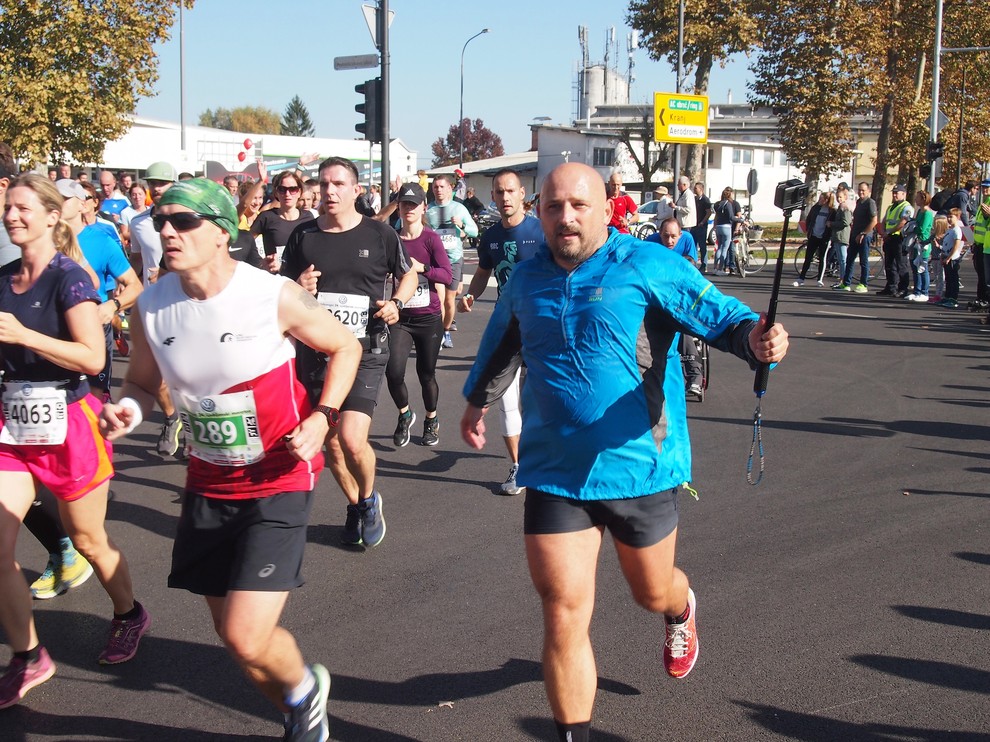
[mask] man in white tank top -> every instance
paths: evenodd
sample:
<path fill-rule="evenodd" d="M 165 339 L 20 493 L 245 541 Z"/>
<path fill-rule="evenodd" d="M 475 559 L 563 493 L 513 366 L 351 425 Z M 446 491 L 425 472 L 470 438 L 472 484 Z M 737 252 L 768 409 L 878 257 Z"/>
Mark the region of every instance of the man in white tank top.
<path fill-rule="evenodd" d="M 248 677 L 285 713 L 286 740 L 328 740 L 326 705 L 331 680 L 323 665 L 306 665 L 292 635 L 278 624 L 289 590 L 302 585 L 301 566 L 313 490 L 323 463 L 321 447 L 355 378 L 362 348 L 352 334 L 308 293 L 285 277 L 272 275 L 230 258 L 228 246 L 237 236 L 237 214 L 228 192 L 213 181 L 194 179 L 173 186 L 160 200 L 153 219 L 161 237 L 168 273 L 145 292 L 131 323 L 133 352 L 119 403 L 104 406 L 100 426 L 111 441 L 129 432 L 153 409 L 155 393 L 163 379 L 171 390 L 189 432 L 190 462 L 168 585 L 204 595 L 220 638 Z M 327 374 L 315 408 L 295 374 L 295 352 L 289 336 L 328 355 Z"/>

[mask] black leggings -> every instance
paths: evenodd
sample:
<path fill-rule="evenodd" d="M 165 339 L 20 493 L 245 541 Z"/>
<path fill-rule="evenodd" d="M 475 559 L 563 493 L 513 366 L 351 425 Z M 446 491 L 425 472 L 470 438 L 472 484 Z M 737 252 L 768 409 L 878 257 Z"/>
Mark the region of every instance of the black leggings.
<path fill-rule="evenodd" d="M 409 405 L 408 392 L 405 382 L 406 366 L 413 344 L 416 350 L 416 370 L 422 389 L 423 400 L 426 412 L 433 412 L 437 409 L 439 394 L 435 373 L 443 331 L 441 315 L 404 315 L 397 324 L 391 327 L 390 344 L 390 354 L 386 370 L 386 378 L 390 395 L 399 410 Z"/>
<path fill-rule="evenodd" d="M 66 538 L 67 534 L 61 522 L 57 502 L 55 496 L 46 490 L 39 487 L 35 502 L 25 516 L 23 523 L 27 528 L 47 550 L 49 554 L 56 554 L 61 552 L 60 539 Z"/>

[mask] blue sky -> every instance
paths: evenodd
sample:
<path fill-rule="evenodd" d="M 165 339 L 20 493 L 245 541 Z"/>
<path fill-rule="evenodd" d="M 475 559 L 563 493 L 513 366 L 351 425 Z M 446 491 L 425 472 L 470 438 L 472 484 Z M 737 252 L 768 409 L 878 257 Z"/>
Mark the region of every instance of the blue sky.
<path fill-rule="evenodd" d="M 430 145 L 457 121 L 460 102 L 460 54 L 465 41 L 485 27 L 491 31 L 471 41 L 464 56 L 464 116 L 479 119 L 502 138 L 507 153 L 527 150 L 530 142 L 529 125 L 535 117 L 549 116 L 555 124 L 572 120 L 575 72 L 581 57 L 577 26 L 588 26 L 590 61 L 603 61 L 608 27 L 615 26 L 622 72 L 626 72 L 626 3 L 620 0 L 599 0 L 576 9 L 574 2 L 505 0 L 488 3 L 435 3 L 422 0 L 390 0 L 395 17 L 390 30 L 391 62 L 391 134 L 419 152 L 420 165 L 429 165 Z M 353 87 L 378 73 L 374 70 L 334 71 L 333 58 L 375 52 L 361 9 L 362 0 L 314 0 L 289 5 L 257 0 L 197 0 L 195 8 L 184 13 L 186 72 L 186 123 L 194 125 L 205 108 L 263 105 L 281 113 L 290 99 L 298 94 L 308 108 L 318 137 L 357 138 L 354 126 L 361 116 L 353 110 L 360 98 Z M 179 35 L 177 22 L 170 41 L 158 46 L 160 65 L 156 97 L 141 100 L 136 111 L 140 116 L 179 121 Z M 653 91 L 675 91 L 674 73 L 666 63 L 655 63 L 641 50 L 636 53 L 632 102 L 652 100 Z M 735 102 L 746 99 L 747 61 L 743 57 L 726 68 L 712 71 L 711 103 L 725 102 L 730 88 Z"/>

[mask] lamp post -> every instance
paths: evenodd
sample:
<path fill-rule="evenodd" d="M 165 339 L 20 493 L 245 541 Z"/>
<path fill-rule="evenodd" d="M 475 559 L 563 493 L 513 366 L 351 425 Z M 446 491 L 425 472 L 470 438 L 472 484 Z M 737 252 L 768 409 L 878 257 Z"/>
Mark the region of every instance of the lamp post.
<path fill-rule="evenodd" d="M 490 29 L 485 28 L 468 39 L 465 43 L 462 49 L 460 68 L 460 110 L 458 126 L 459 132 L 459 167 L 463 169 L 464 159 L 464 131 L 463 127 L 464 97 L 464 57 L 467 45 L 474 39 L 481 35 L 488 33 Z"/>

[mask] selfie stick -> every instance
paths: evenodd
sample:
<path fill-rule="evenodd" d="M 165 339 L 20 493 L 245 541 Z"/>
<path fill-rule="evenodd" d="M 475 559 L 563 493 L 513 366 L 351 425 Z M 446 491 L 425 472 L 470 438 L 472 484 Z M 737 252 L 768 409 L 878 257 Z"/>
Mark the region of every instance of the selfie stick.
<path fill-rule="evenodd" d="M 774 325 L 782 274 L 786 241 L 791 213 L 802 208 L 809 189 L 808 185 L 797 179 L 793 179 L 778 184 L 775 195 L 775 205 L 784 210 L 784 220 L 777 259 L 771 296 L 766 315 L 766 327 L 768 331 Z M 754 383 L 754 392 L 757 398 L 753 421 L 753 438 L 746 468 L 747 483 L 754 486 L 761 483 L 765 469 L 765 455 L 762 440 L 762 398 L 766 393 L 771 365 L 766 363 L 760 363 L 757 368 Z M 753 459 L 758 453 L 759 459 L 759 470 L 755 480 L 753 474 Z"/>

